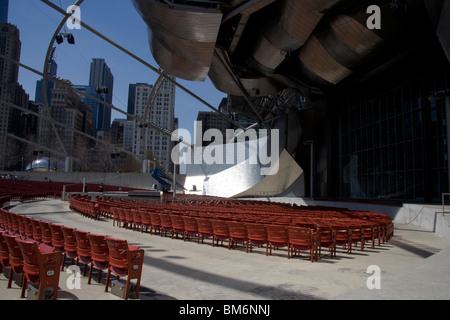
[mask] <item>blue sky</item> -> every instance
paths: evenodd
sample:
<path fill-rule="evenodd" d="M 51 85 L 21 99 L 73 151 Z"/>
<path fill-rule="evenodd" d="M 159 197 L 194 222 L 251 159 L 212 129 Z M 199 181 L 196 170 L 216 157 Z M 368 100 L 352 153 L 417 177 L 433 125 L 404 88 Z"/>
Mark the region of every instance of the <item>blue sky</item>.
<path fill-rule="evenodd" d="M 142 82 L 152 84 L 156 81 L 158 75 L 116 48 L 83 28 L 70 30 L 66 26 L 66 31 L 72 33 L 75 38 L 75 45 L 70 45 L 66 41 L 58 46 L 55 42 L 56 50 L 54 58 L 58 65 L 58 77 L 69 80 L 74 84 L 83 85 L 88 84 L 89 80 L 90 63 L 93 58 L 104 58 L 115 77 L 113 105 L 118 108 L 126 111 L 128 98 L 128 84 Z M 158 69 L 158 66 L 151 54 L 148 43 L 147 27 L 134 7 L 131 0 L 86 0 L 81 6 L 81 20 L 98 31 Z M 44 68 L 44 61 L 48 46 L 54 32 L 62 20 L 63 16 L 39 0 L 10 0 L 9 9 L 9 22 L 19 28 L 22 45 L 21 62 L 42 72 Z M 175 113 L 180 120 L 180 127 L 192 132 L 198 111 L 211 111 L 207 107 L 181 90 L 177 88 L 176 93 Z M 226 95 L 216 90 L 210 81 L 200 82 L 194 82 L 177 79 L 177 81 L 216 108 Z M 36 81 L 41 77 L 25 69 L 20 69 L 19 76 L 19 81 L 33 101 L 35 94 Z M 53 3 L 66 10 L 68 6 L 73 4 L 76 0 L 52 0 Z M 112 118 L 125 118 L 125 115 L 113 111 Z"/>

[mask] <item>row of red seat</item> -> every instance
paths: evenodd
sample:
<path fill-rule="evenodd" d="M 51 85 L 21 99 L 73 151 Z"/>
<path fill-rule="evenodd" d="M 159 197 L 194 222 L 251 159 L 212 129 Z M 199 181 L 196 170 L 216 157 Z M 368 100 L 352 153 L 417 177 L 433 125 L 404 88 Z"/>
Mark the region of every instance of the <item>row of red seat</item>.
<path fill-rule="evenodd" d="M 22 201 L 20 202 L 41 200 L 47 198 L 60 198 L 64 187 L 66 192 L 70 193 L 79 192 L 83 192 L 83 183 L 72 183 L 62 182 L 42 181 L 20 180 L 0 179 L 0 194 L 4 194 L 10 196 L 12 201 Z M 130 190 L 130 188 L 122 188 L 115 186 L 89 183 L 85 185 L 88 191 L 93 192 L 99 192 L 102 186 L 103 192 L 112 191 L 119 191 L 121 188 L 124 192 Z"/>
<path fill-rule="evenodd" d="M 361 213 L 344 211 L 340 218 L 335 217 L 332 210 L 327 218 L 315 218 L 311 215 L 302 216 L 302 211 L 297 210 L 297 215 L 292 211 L 288 215 L 269 213 L 262 214 L 261 211 L 241 213 L 235 212 L 230 214 L 231 205 L 224 209 L 217 206 L 215 213 L 210 207 L 205 211 L 201 210 L 202 205 L 196 205 L 197 210 L 191 211 L 190 205 L 161 205 L 157 203 L 148 203 L 126 202 L 122 200 L 98 201 L 100 210 L 107 217 L 113 219 L 113 224 L 134 230 L 157 232 L 161 235 L 171 234 L 172 238 L 181 234 L 184 240 L 195 235 L 198 243 L 206 237 L 212 239 L 212 243 L 227 240 L 229 249 L 237 242 L 243 242 L 250 251 L 252 244 L 266 245 L 266 255 L 272 247 L 286 247 L 291 250 L 295 247 L 292 243 L 297 231 L 305 229 L 311 230 L 310 246 L 303 246 L 311 250 L 310 257 L 317 257 L 322 247 L 327 247 L 332 256 L 336 253 L 336 245 L 343 245 L 349 254 L 353 246 L 360 245 L 360 250 L 364 250 L 365 244 L 370 241 L 372 247 L 388 241 L 393 234 L 393 225 L 391 220 L 382 215 L 368 212 Z M 71 201 L 80 202 L 93 202 L 90 198 L 75 195 Z M 259 229 L 259 234 L 256 238 L 252 231 Z M 288 258 L 290 253 L 288 249 Z"/>
<path fill-rule="evenodd" d="M 21 298 L 25 297 L 25 293 L 27 282 L 39 285 L 38 299 L 43 299 L 44 288 L 53 287 L 53 299 L 57 299 L 60 269 L 63 270 L 66 258 L 70 259 L 72 265 L 76 259 L 77 266 L 80 262 L 85 265 L 84 274 L 85 276 L 89 264 L 90 268 L 88 283 L 91 283 L 92 272 L 94 268 L 98 269 L 98 282 L 100 282 L 102 270 L 107 270 L 105 289 L 108 292 L 111 272 L 119 278 L 127 276 L 125 300 L 128 296 L 131 280 L 136 280 L 136 290 L 135 297 L 138 299 L 144 255 L 144 250 L 138 247 L 129 245 L 126 240 L 116 239 L 50 223 L 0 209 L 0 267 L 9 266 L 10 270 L 8 288 L 11 286 L 14 273 L 22 274 L 22 285 Z"/>

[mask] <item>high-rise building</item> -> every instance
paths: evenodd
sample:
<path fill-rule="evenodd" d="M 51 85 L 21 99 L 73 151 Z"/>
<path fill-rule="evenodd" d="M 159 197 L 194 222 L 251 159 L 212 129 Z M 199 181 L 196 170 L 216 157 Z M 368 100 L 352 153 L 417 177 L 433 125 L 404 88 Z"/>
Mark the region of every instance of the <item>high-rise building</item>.
<path fill-rule="evenodd" d="M 51 101 L 51 116 L 54 121 L 66 124 L 66 127 L 57 126 L 58 134 L 61 139 L 66 152 L 70 156 L 75 156 L 79 152 L 89 148 L 92 141 L 84 136 L 76 133 L 73 129 L 86 133 L 93 136 L 95 132 L 92 122 L 92 111 L 91 107 L 82 102 L 80 97 L 69 88 L 71 85 L 70 81 L 66 81 L 66 85 L 58 82 L 52 90 Z M 41 118 L 39 125 L 39 144 L 56 150 L 61 149 L 59 145 L 49 121 Z M 41 108 L 40 112 L 43 116 L 48 117 L 46 108 Z"/>
<path fill-rule="evenodd" d="M 114 78 L 110 69 L 106 63 L 104 59 L 98 58 L 94 58 L 91 64 L 90 73 L 89 86 L 96 88 L 98 98 L 103 100 L 109 104 L 112 104 L 113 91 L 114 83 Z M 111 109 L 103 105 L 100 105 L 96 115 L 93 116 L 98 118 L 97 122 L 98 124 L 96 128 L 98 130 L 108 129 L 111 124 Z"/>
<path fill-rule="evenodd" d="M 44 95 L 43 86 L 44 79 L 42 79 L 37 81 L 36 85 L 35 98 L 35 103 L 41 104 L 45 105 L 45 99 Z M 52 59 L 51 59 L 48 64 L 47 75 L 50 77 L 56 77 L 57 73 L 57 66 L 56 62 Z M 54 82 L 49 80 L 45 80 L 46 82 L 46 90 L 48 103 L 50 103 L 51 94 L 51 90 L 52 90 L 54 86 Z"/>
<path fill-rule="evenodd" d="M 7 133 L 20 136 L 23 131 L 21 127 L 23 123 L 21 120 L 25 109 L 28 109 L 29 103 L 29 97 L 18 81 L 19 68 L 17 64 L 0 58 L 0 153 L 4 156 L 0 158 L 2 168 L 14 167 L 14 161 L 13 156 L 18 154 L 11 145 L 17 145 L 17 141 L 11 141 L 7 137 Z M 21 44 L 19 31 L 17 27 L 5 22 L 0 22 L 0 54 L 5 56 L 15 61 L 20 61 Z M 5 7 L 5 3 L 1 1 L 0 6 L 3 10 Z M 11 158 L 6 154 L 11 152 Z"/>
<path fill-rule="evenodd" d="M 141 160 L 147 159 L 151 161 L 156 160 L 159 165 L 167 172 L 172 170 L 171 152 L 173 145 L 171 137 L 166 135 L 155 129 L 142 127 L 138 121 L 134 121 L 134 134 L 132 152 Z M 175 103 L 175 88 L 174 84 L 168 81 L 164 81 L 156 94 L 148 112 L 148 117 L 146 121 L 151 123 L 158 127 L 169 131 L 173 131 L 175 127 L 175 119 L 174 115 Z M 152 94 L 153 86 L 148 84 L 137 84 L 135 91 L 135 106 L 134 115 L 141 118 L 144 118 L 148 101 Z"/>
<path fill-rule="evenodd" d="M 99 111 L 103 110 L 104 105 L 99 102 L 92 99 L 84 95 L 80 95 L 81 101 L 92 108 L 92 122 L 94 126 L 96 131 L 99 131 L 103 130 L 103 125 L 104 113 Z M 87 95 L 94 97 L 97 97 L 98 95 L 96 87 L 92 86 L 84 85 L 73 85 L 73 88 L 83 92 Z M 103 98 L 100 94 L 99 99 Z"/>
<path fill-rule="evenodd" d="M 128 103 L 127 109 L 127 113 L 134 115 L 135 113 L 135 109 L 136 97 L 135 93 L 136 89 L 136 86 L 141 85 L 145 85 L 145 83 L 137 83 L 135 84 L 129 84 Z M 127 120 L 131 120 L 129 116 Z"/>
<path fill-rule="evenodd" d="M 0 22 L 8 22 L 8 14 L 9 0 L 0 0 Z"/>

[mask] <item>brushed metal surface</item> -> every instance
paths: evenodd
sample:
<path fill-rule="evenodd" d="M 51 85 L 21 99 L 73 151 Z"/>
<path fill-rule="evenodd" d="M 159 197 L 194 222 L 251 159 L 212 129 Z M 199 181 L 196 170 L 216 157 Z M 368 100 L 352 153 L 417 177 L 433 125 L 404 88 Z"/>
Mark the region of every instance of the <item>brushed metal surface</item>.
<path fill-rule="evenodd" d="M 168 4 L 153 0 L 133 0 L 134 5 L 149 28 L 149 39 L 151 51 L 155 59 L 162 69 L 175 76 L 186 80 L 197 81 L 204 81 L 208 73 L 214 51 L 215 44 L 219 30 L 221 21 L 223 15 L 220 10 L 196 6 L 174 5 L 170 8 Z"/>

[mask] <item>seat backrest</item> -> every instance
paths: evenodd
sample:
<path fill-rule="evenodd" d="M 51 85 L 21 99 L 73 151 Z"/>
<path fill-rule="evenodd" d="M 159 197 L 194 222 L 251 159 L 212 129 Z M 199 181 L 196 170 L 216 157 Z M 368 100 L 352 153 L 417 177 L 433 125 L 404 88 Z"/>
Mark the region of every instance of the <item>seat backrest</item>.
<path fill-rule="evenodd" d="M 250 239 L 265 240 L 267 237 L 265 226 L 262 224 L 247 223 L 245 224 L 246 228 L 248 237 Z"/>
<path fill-rule="evenodd" d="M 201 232 L 211 232 L 213 231 L 211 223 L 212 222 L 208 219 L 200 218 L 196 218 L 198 227 L 198 230 Z"/>
<path fill-rule="evenodd" d="M 308 228 L 298 227 L 288 227 L 286 228 L 287 232 L 289 241 L 298 242 L 303 242 L 306 244 L 310 243 L 312 239 L 312 233 L 313 233 L 312 229 Z"/>
<path fill-rule="evenodd" d="M 15 260 L 19 262 L 23 261 L 22 253 L 16 241 L 17 237 L 12 235 L 6 234 L 4 232 L 3 236 L 5 240 L 8 247 L 8 249 L 9 255 L 11 260 Z"/>
<path fill-rule="evenodd" d="M 17 244 L 21 250 L 24 263 L 24 269 L 26 272 L 37 273 L 39 269 L 39 259 L 38 261 L 39 255 L 38 244 L 34 241 L 26 241 L 18 239 L 16 239 Z"/>
<path fill-rule="evenodd" d="M 227 223 L 229 228 L 230 236 L 235 237 L 241 238 L 245 238 L 247 235 L 247 230 L 245 224 L 241 222 L 229 221 Z"/>
<path fill-rule="evenodd" d="M 183 219 L 185 227 L 186 230 L 193 231 L 197 231 L 198 229 L 198 225 L 196 219 L 193 217 L 188 217 L 184 216 Z"/>
<path fill-rule="evenodd" d="M 9 260 L 9 251 L 8 246 L 4 237 L 3 236 L 3 232 L 0 232 L 0 260 Z"/>
<path fill-rule="evenodd" d="M 160 214 L 161 225 L 164 226 L 166 226 L 171 227 L 172 225 L 172 221 L 169 214 Z"/>
<path fill-rule="evenodd" d="M 216 234 L 229 234 L 229 228 L 227 223 L 223 220 L 211 220 L 211 223 L 213 231 Z"/>
<path fill-rule="evenodd" d="M 156 213 L 151 213 L 150 216 L 151 220 L 151 224 L 155 226 L 160 226 L 161 224 L 160 214 Z"/>
<path fill-rule="evenodd" d="M 64 246 L 65 250 L 70 251 L 75 251 L 77 248 L 77 240 L 75 236 L 74 229 L 68 227 L 62 226 L 61 225 L 61 230 L 63 235 L 64 241 Z"/>
<path fill-rule="evenodd" d="M 73 232 L 75 236 L 77 244 L 77 253 L 78 255 L 87 257 L 91 255 L 91 248 L 88 233 L 83 231 L 78 230 L 74 230 Z"/>
<path fill-rule="evenodd" d="M 50 228 L 52 237 L 52 245 L 56 247 L 60 247 L 64 246 L 64 241 L 65 241 L 63 232 L 61 226 L 56 224 L 49 224 Z"/>
<path fill-rule="evenodd" d="M 110 264 L 111 264 L 117 267 L 126 267 L 127 260 L 126 258 L 126 254 L 123 253 L 128 250 L 128 245 L 126 240 L 118 239 L 107 237 L 105 238 L 108 249 L 109 257 Z"/>
<path fill-rule="evenodd" d="M 332 228 L 336 233 L 336 240 L 340 242 L 344 241 L 348 241 L 349 237 L 351 237 L 351 230 L 346 226 L 333 225 Z"/>
<path fill-rule="evenodd" d="M 284 226 L 274 225 L 266 225 L 267 238 L 269 241 L 286 242 L 287 240 L 287 234 L 286 229 Z"/>
<path fill-rule="evenodd" d="M 136 223 L 140 223 L 142 222 L 141 217 L 140 211 L 136 209 L 131 209 L 131 210 L 133 217 L 133 221 Z"/>
<path fill-rule="evenodd" d="M 125 208 L 123 206 L 119 206 L 118 208 L 119 216 L 120 220 L 125 221 L 126 219 L 126 215 Z"/>
<path fill-rule="evenodd" d="M 31 221 L 33 228 L 33 238 L 37 241 L 41 240 L 42 236 L 42 231 L 41 226 L 39 220 L 32 219 Z"/>
<path fill-rule="evenodd" d="M 183 228 L 184 226 L 184 221 L 182 217 L 183 216 L 177 215 L 170 215 L 170 217 L 172 221 L 172 225 L 175 227 L 179 228 Z"/>
<path fill-rule="evenodd" d="M 91 250 L 93 260 L 99 260 L 104 261 L 107 259 L 108 253 L 108 247 L 106 241 L 106 237 L 102 235 L 88 234 Z"/>
<path fill-rule="evenodd" d="M 149 214 L 149 212 L 144 210 L 140 210 L 139 212 L 141 217 L 141 221 L 142 223 L 147 225 L 151 224 L 150 212 Z"/>

